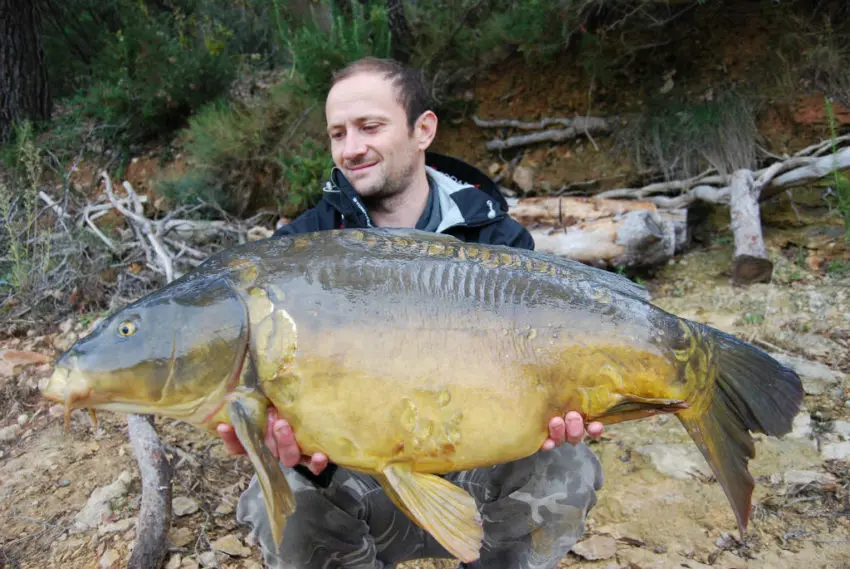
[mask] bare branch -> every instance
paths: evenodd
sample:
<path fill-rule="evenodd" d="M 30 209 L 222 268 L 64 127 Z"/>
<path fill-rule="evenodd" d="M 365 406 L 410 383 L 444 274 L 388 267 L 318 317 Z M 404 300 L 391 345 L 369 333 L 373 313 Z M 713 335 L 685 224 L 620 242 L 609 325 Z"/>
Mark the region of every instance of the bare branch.
<path fill-rule="evenodd" d="M 562 119 L 571 121 L 568 127 L 563 129 L 548 130 L 531 134 L 514 136 L 503 140 L 499 139 L 489 141 L 486 145 L 487 150 L 500 150 L 543 142 L 560 142 L 578 137 L 582 133 L 606 134 L 611 132 L 611 120 L 597 117 L 576 117 L 572 119 Z"/>

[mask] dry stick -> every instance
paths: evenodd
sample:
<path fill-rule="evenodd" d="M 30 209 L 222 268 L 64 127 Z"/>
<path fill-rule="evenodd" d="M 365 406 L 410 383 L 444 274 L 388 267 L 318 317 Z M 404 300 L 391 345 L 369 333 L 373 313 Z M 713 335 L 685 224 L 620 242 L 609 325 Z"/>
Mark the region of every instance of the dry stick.
<path fill-rule="evenodd" d="M 137 538 L 127 565 L 128 569 L 158 569 L 164 560 L 167 550 L 167 536 L 171 521 L 172 483 L 172 469 L 161 440 L 157 435 L 152 416 L 146 415 L 128 414 L 128 433 L 138 465 L 142 482 L 142 495 L 137 525 Z M 171 281 L 173 277 L 170 258 L 165 255 L 162 246 L 154 235 L 151 221 L 143 216 L 141 203 L 132 188 L 125 185 L 135 209 L 133 213 L 115 198 L 109 176 L 102 172 L 108 197 L 115 207 L 149 237 L 164 266 L 167 281 Z"/>
<path fill-rule="evenodd" d="M 543 142 L 560 142 L 575 138 L 582 133 L 608 134 L 612 129 L 608 119 L 593 117 L 576 117 L 570 120 L 569 127 L 562 129 L 548 130 L 531 134 L 514 136 L 503 140 L 498 139 L 487 142 L 485 147 L 489 150 L 500 150 Z"/>

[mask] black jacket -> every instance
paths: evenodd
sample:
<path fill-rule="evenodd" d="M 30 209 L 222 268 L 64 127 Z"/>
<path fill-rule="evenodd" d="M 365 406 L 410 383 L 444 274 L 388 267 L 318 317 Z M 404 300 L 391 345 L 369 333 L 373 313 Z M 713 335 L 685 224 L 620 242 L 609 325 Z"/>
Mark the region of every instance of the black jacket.
<path fill-rule="evenodd" d="M 433 153 L 426 153 L 426 168 L 432 183 L 431 187 L 436 189 L 441 215 L 440 223 L 435 232 L 454 236 L 463 241 L 502 245 L 534 250 L 534 241 L 529 232 L 507 214 L 508 204 L 495 183 L 478 169 L 459 160 Z M 333 168 L 330 179 L 325 184 L 321 201 L 313 208 L 302 214 L 290 223 L 281 227 L 274 233 L 274 237 L 331 229 L 375 227 L 368 212 L 352 186 L 338 168 Z M 328 486 L 337 467 L 331 463 L 316 477 L 306 467 L 299 465 L 294 469 L 321 488 Z"/>
<path fill-rule="evenodd" d="M 442 216 L 441 222 L 436 232 L 454 236 L 463 241 L 503 245 L 532 250 L 534 245 L 533 239 L 527 230 L 507 214 L 508 204 L 493 181 L 479 170 L 459 160 L 433 153 L 426 153 L 426 169 L 437 190 Z M 334 168 L 329 179 L 325 184 L 321 201 L 313 208 L 305 212 L 290 223 L 279 228 L 274 235 L 279 236 L 297 234 L 314 231 L 344 228 L 368 228 L 374 225 L 365 207 L 353 188 L 338 168 Z"/>

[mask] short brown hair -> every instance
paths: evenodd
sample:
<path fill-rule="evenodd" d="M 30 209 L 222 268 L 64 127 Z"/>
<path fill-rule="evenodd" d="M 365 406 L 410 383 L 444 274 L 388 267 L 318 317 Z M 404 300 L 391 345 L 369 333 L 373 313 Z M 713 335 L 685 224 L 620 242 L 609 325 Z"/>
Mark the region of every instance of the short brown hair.
<path fill-rule="evenodd" d="M 391 80 L 397 92 L 397 100 L 405 110 L 410 132 L 412 130 L 418 117 L 423 113 L 432 109 L 432 102 L 422 80 L 421 72 L 392 59 L 385 59 L 373 57 L 365 57 L 351 63 L 344 68 L 332 74 L 330 89 L 339 82 L 360 73 L 371 73 L 382 74 L 383 78 Z"/>

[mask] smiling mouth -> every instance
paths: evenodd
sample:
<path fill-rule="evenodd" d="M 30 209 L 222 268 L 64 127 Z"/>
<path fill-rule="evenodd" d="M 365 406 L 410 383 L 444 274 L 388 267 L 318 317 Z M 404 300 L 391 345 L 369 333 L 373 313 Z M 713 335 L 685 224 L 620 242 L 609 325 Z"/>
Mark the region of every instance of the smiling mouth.
<path fill-rule="evenodd" d="M 348 170 L 352 172 L 357 172 L 366 170 L 376 165 L 378 163 L 376 162 L 372 163 L 364 164 L 349 167 Z"/>

